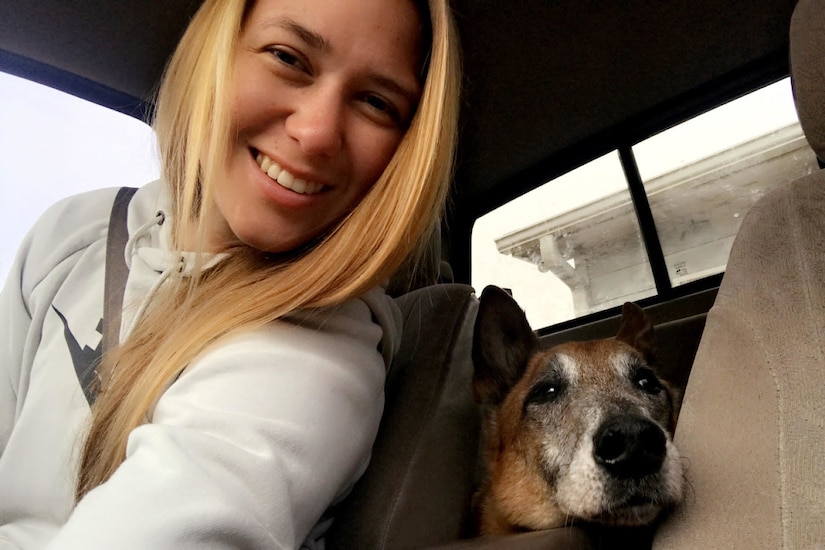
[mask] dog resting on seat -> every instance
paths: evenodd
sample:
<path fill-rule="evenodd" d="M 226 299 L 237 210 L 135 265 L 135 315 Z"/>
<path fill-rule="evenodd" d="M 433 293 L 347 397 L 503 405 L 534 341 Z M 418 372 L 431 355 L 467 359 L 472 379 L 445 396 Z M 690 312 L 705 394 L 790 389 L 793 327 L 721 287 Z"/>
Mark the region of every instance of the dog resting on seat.
<path fill-rule="evenodd" d="M 485 478 L 474 499 L 481 534 L 487 535 L 546 529 L 581 521 L 616 526 L 638 526 L 652 523 L 663 510 L 682 500 L 683 466 L 671 438 L 676 416 L 674 391 L 657 376 L 652 361 L 653 328 L 642 309 L 631 302 L 623 306 L 621 327 L 615 338 L 583 342 L 570 342 L 543 351 L 518 304 L 499 287 L 488 286 L 481 295 L 473 342 L 474 379 L 473 392 L 483 411 L 482 434 Z"/>

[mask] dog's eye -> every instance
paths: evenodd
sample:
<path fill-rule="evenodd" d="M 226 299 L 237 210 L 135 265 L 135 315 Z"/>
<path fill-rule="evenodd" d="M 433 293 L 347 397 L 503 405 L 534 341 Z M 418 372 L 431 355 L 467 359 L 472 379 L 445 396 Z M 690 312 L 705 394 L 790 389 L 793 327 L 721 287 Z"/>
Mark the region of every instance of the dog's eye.
<path fill-rule="evenodd" d="M 642 367 L 637 370 L 633 377 L 634 384 L 647 393 L 654 394 L 658 393 L 662 388 L 662 386 L 655 374 L 648 368 Z"/>
<path fill-rule="evenodd" d="M 561 384 L 549 381 L 545 381 L 539 383 L 532 388 L 525 402 L 540 403 L 550 402 L 556 399 L 561 395 L 563 388 Z"/>

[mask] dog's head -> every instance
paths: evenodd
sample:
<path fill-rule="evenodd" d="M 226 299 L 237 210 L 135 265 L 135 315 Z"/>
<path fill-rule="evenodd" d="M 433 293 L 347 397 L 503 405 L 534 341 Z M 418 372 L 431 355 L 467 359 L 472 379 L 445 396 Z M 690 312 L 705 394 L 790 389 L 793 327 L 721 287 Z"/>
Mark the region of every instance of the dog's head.
<path fill-rule="evenodd" d="M 632 526 L 650 524 L 663 510 L 681 500 L 683 477 L 681 461 L 671 439 L 676 413 L 674 391 L 657 376 L 652 359 L 653 328 L 641 308 L 629 302 L 623 306 L 621 327 L 615 338 L 563 344 L 543 351 L 522 310 L 507 293 L 496 287 L 487 287 L 481 295 L 473 347 L 474 373 L 473 392 L 483 411 L 485 480 L 477 497 L 481 533 L 489 534 L 552 528 L 579 520 L 610 525 Z"/>

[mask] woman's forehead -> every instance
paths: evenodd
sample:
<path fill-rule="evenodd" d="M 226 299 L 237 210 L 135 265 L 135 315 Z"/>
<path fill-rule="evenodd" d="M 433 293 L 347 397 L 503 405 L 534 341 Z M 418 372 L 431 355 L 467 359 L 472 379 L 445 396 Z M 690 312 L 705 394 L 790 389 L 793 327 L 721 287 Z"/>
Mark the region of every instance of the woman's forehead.
<path fill-rule="evenodd" d="M 267 41 L 290 40 L 289 46 L 304 48 L 328 55 L 351 64 L 363 63 L 383 72 L 391 72 L 395 78 L 418 81 L 423 58 L 421 18 L 413 0 L 256 0 L 245 18 L 242 35 L 253 42 L 252 46 L 261 48 L 271 45 Z"/>

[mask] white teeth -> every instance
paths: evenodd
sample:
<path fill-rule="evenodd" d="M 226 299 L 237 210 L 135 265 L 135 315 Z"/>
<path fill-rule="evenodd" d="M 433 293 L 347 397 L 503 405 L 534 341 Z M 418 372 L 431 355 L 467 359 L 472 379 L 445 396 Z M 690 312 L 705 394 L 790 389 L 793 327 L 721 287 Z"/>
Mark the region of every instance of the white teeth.
<path fill-rule="evenodd" d="M 308 187 L 305 181 L 301 179 L 295 178 L 292 184 L 292 190 L 298 193 L 303 194 L 307 192 Z"/>
<path fill-rule="evenodd" d="M 295 179 L 294 176 L 285 170 L 282 170 L 276 179 L 278 183 L 285 187 L 292 189 L 292 185 Z"/>
<path fill-rule="evenodd" d="M 258 153 L 256 160 L 262 170 L 273 180 L 280 184 L 281 186 L 300 194 L 314 194 L 320 192 L 325 186 L 319 183 L 308 182 L 295 176 L 282 168 L 268 157 L 262 153 Z"/>

